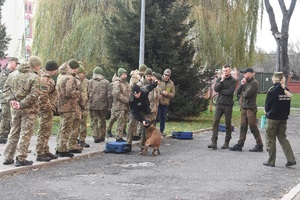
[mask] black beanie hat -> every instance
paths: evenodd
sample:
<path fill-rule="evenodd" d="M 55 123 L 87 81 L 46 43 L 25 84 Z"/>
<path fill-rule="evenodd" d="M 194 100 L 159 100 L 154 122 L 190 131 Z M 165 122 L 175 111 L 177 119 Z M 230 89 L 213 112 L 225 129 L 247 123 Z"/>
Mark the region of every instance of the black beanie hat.
<path fill-rule="evenodd" d="M 141 92 L 141 90 L 139 86 L 138 85 L 134 85 L 132 88 L 132 93 L 135 94 L 139 94 L 137 93 Z"/>
<path fill-rule="evenodd" d="M 57 70 L 59 66 L 58 65 L 55 61 L 47 61 L 45 68 L 47 71 L 53 71 Z"/>

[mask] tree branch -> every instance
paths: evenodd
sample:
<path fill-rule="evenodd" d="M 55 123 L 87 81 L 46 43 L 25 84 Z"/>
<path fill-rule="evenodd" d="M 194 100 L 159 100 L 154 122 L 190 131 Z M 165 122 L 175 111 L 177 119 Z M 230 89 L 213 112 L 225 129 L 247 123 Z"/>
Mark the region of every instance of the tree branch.
<path fill-rule="evenodd" d="M 270 4 L 269 0 L 265 0 L 265 2 L 266 10 L 268 14 L 271 27 L 271 30 L 273 34 L 279 32 L 274 13 L 272 6 Z"/>

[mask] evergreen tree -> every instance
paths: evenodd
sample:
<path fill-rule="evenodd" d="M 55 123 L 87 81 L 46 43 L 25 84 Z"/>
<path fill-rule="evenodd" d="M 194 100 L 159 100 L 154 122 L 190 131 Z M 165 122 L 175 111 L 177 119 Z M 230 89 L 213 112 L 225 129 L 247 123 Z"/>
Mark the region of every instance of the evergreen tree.
<path fill-rule="evenodd" d="M 156 72 L 161 73 L 167 68 L 171 68 L 172 74 L 171 78 L 174 82 L 176 87 L 176 95 L 169 108 L 169 116 L 174 119 L 182 119 L 186 117 L 198 116 L 201 111 L 206 110 L 207 104 L 202 95 L 205 90 L 209 85 L 209 79 L 214 75 L 214 70 L 205 70 L 201 69 L 198 63 L 192 62 L 195 55 L 194 39 L 189 33 L 195 22 L 188 19 L 191 9 L 187 0 L 178 1 L 174 0 L 146 0 L 145 43 L 145 64 Z M 125 4 L 118 1 L 115 6 L 117 11 L 110 18 L 106 18 L 105 25 L 107 33 L 106 36 L 106 42 L 109 59 L 115 67 L 121 64 L 129 70 L 137 69 L 139 60 L 140 13 L 141 5 L 141 0 L 133 0 L 131 4 Z"/>
<path fill-rule="evenodd" d="M 11 38 L 6 35 L 6 28 L 4 24 L 2 24 L 2 7 L 4 3 L 5 0 L 0 0 L 0 58 L 3 58 L 5 55 L 5 53 L 4 53 L 7 49 L 7 47 Z"/>

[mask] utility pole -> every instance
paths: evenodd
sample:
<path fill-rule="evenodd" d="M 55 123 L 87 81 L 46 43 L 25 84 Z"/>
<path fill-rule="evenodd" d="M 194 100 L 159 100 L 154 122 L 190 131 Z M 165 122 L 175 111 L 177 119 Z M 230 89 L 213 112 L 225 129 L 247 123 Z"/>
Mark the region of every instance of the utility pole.
<path fill-rule="evenodd" d="M 141 22 L 140 33 L 140 46 L 139 63 L 139 67 L 142 64 L 144 64 L 144 56 L 145 40 L 145 0 L 140 0 L 142 1 L 141 4 L 141 20 L 140 24 Z"/>

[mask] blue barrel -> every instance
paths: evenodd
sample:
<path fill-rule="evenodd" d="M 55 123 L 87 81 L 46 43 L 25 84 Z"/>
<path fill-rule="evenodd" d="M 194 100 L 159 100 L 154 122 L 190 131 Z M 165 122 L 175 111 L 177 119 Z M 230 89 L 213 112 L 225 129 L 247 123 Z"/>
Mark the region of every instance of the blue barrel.
<path fill-rule="evenodd" d="M 260 117 L 262 118 L 261 119 L 260 128 L 263 129 L 266 127 L 266 116 L 264 115 Z"/>

